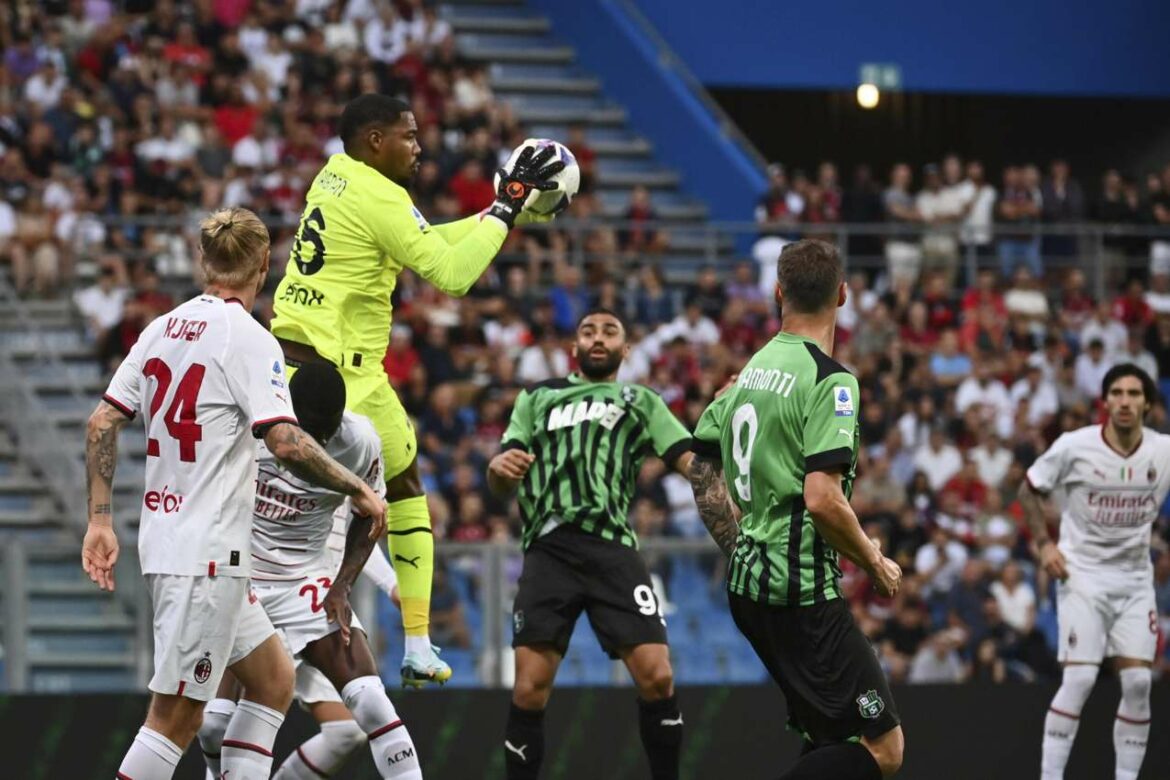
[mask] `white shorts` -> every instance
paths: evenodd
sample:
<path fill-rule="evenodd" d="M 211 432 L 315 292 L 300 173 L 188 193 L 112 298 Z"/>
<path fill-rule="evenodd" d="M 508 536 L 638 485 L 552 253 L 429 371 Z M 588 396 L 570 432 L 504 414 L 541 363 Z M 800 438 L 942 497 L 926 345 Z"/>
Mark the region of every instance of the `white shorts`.
<path fill-rule="evenodd" d="M 299 661 L 296 670 L 294 697 L 304 705 L 326 702 L 344 703 L 339 693 L 322 672 L 304 661 Z"/>
<path fill-rule="evenodd" d="M 306 645 L 339 630 L 339 625 L 326 619 L 323 601 L 332 581 L 331 576 L 319 576 L 293 582 L 254 582 L 253 586 L 261 605 L 275 627 L 283 633 L 287 647 L 294 657 L 298 656 Z M 363 629 L 355 614 L 350 623 L 351 629 Z"/>
<path fill-rule="evenodd" d="M 206 702 L 214 697 L 226 668 L 244 658 L 275 632 L 272 624 L 250 589 L 248 578 L 146 574 L 145 578 L 153 606 L 154 656 L 154 674 L 148 686 L 152 692 L 179 695 Z"/>
<path fill-rule="evenodd" d="M 1100 663 L 1106 657 L 1121 657 L 1153 662 L 1156 653 L 1159 623 L 1152 579 L 1138 582 L 1123 582 L 1097 583 L 1087 580 L 1085 576 L 1072 571 L 1069 581 L 1058 584 L 1057 607 L 1059 634 L 1058 659 L 1062 662 Z"/>

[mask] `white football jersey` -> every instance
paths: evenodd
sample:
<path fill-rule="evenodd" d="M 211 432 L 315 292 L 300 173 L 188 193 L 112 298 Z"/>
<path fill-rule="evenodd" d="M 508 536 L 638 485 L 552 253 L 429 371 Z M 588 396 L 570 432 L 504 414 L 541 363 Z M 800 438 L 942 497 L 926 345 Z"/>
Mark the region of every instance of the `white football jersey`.
<path fill-rule="evenodd" d="M 131 417 L 141 410 L 145 418 L 147 445 L 144 492 L 138 543 L 143 574 L 250 576 L 250 542 L 255 486 L 257 439 L 275 422 L 297 422 L 286 391 L 284 359 L 275 338 L 238 302 L 201 294 L 150 323 L 115 374 L 103 399 Z"/>
<path fill-rule="evenodd" d="M 252 547 L 253 579 L 257 581 L 293 581 L 318 571 L 336 572 L 340 556 L 335 560 L 329 549 L 335 514 L 346 501 L 347 496 L 301 480 L 279 464 L 262 443 L 258 450 L 258 467 L 256 485 Z M 325 446 L 326 452 L 343 466 L 361 477 L 379 495 L 385 494 L 380 439 L 368 418 L 345 410 L 339 429 Z M 346 524 L 342 519 L 340 542 L 343 550 Z"/>
<path fill-rule="evenodd" d="M 1028 470 L 1027 479 L 1033 488 L 1042 493 L 1057 491 L 1064 494 L 1058 547 L 1071 567 L 1096 575 L 1114 573 L 1150 576 L 1152 572 L 1150 553 L 1151 529 L 1170 488 L 1170 437 L 1145 427 L 1138 449 L 1126 458 L 1105 442 L 1103 425 L 1094 425 L 1063 434 Z"/>

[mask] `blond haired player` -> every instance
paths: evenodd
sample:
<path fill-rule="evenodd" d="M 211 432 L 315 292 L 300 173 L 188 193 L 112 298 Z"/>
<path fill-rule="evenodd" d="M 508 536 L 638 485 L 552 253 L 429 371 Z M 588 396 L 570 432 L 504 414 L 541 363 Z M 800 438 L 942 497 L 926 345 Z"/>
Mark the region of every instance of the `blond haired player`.
<path fill-rule="evenodd" d="M 1101 398 L 1108 413 L 1107 422 L 1063 434 L 1029 468 L 1019 496 L 1033 537 L 1039 564 L 1058 582 L 1057 600 L 1059 635 L 1058 660 L 1064 665 L 1062 681 L 1046 715 L 1042 746 L 1041 780 L 1062 779 L 1084 705 L 1098 677 L 1100 664 L 1107 658 L 1114 658 L 1122 693 L 1113 728 L 1116 780 L 1136 780 L 1143 761 L 1150 729 L 1151 666 L 1156 653 L 1158 626 L 1150 548 L 1151 530 L 1170 489 L 1170 437 L 1143 426 L 1144 417 L 1158 394 L 1154 381 L 1137 365 L 1126 363 L 1113 366 L 1102 380 Z M 1056 512 L 1048 497 L 1053 492 L 1063 493 L 1059 544 L 1050 538 L 1046 520 Z"/>
<path fill-rule="evenodd" d="M 449 295 L 464 296 L 498 252 L 508 232 L 537 191 L 556 187 L 548 180 L 565 167 L 563 161 L 550 162 L 554 149 L 522 152 L 511 173 L 502 173 L 496 201 L 483 213 L 446 225 L 432 226 L 414 206 L 406 188 L 418 167 L 417 123 L 407 103 L 390 97 L 368 93 L 348 103 L 337 126 L 345 151 L 332 156 L 313 181 L 287 269 L 275 295 L 273 329 L 291 369 L 314 362 L 330 362 L 338 368 L 346 384 L 348 408 L 371 419 L 381 439 L 387 489 L 390 556 L 399 580 L 406 648 L 401 670 L 403 684 L 416 686 L 449 680 L 451 668 L 437 656 L 429 640 L 429 610 L 433 568 L 433 541 L 430 518 L 417 467 L 415 432 L 382 367 L 391 325 L 391 298 L 399 273 L 408 268 Z"/>
<path fill-rule="evenodd" d="M 356 511 L 373 519 L 370 536 L 380 534 L 385 503 L 366 483 L 337 463 L 299 426 L 288 398 L 280 349 L 271 335 L 249 315 L 269 266 L 268 230 L 252 212 L 237 207 L 216 212 L 201 224 L 201 265 L 208 281 L 203 293 L 150 323 L 119 368 L 88 423 L 86 450 L 89 523 L 82 550 L 82 567 L 99 587 L 112 591 L 119 548 L 112 522 L 111 503 L 118 431 L 140 411 L 145 419 L 147 440 L 146 483 L 138 542 L 139 557 L 154 611 L 155 671 L 148 687 L 153 693 L 147 718 L 121 763 L 117 777 L 126 780 L 168 780 L 199 726 L 205 704 L 228 668 L 248 690 L 226 730 L 222 759 L 223 774 L 234 780 L 266 780 L 271 772 L 273 742 L 293 692 L 293 670 L 290 658 L 250 589 L 252 515 L 257 471 L 255 438 L 261 438 L 280 463 L 303 479 L 350 496 Z"/>

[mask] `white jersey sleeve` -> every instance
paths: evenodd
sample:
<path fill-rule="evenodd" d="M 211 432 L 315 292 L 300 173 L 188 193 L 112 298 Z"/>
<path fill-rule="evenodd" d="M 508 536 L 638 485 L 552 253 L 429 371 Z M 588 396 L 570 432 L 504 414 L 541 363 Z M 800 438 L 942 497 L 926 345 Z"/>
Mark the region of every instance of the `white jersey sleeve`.
<path fill-rule="evenodd" d="M 235 343 L 230 353 L 225 356 L 225 366 L 229 387 L 233 397 L 249 419 L 252 433 L 259 439 L 273 423 L 284 422 L 296 423 L 286 384 L 284 357 L 278 343 L 272 335 L 257 324 L 256 329 L 247 329 Z"/>
<path fill-rule="evenodd" d="M 1029 485 L 1038 492 L 1044 494 L 1049 494 L 1064 480 L 1068 466 L 1069 440 L 1069 434 L 1063 434 L 1053 442 L 1048 450 L 1039 457 L 1026 472 L 1026 478 Z"/>
<path fill-rule="evenodd" d="M 145 342 L 141 337 L 131 349 L 116 371 L 106 391 L 103 395 L 103 400 L 112 405 L 128 417 L 134 418 L 141 404 L 142 384 L 142 354 Z"/>

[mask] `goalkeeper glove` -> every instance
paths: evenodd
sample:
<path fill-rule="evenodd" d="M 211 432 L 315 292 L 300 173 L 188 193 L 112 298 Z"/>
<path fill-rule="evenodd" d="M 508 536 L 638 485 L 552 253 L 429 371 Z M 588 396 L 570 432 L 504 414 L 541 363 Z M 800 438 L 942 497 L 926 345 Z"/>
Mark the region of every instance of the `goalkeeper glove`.
<path fill-rule="evenodd" d="M 498 172 L 500 179 L 496 200 L 488 210 L 488 214 L 501 220 L 509 229 L 514 225 L 519 214 L 538 192 L 556 189 L 557 183 L 550 181 L 551 177 L 563 170 L 566 164 L 559 160 L 549 163 L 555 152 L 553 147 L 549 146 L 537 152 L 531 146 L 522 150 L 510 173 L 502 168 Z"/>

